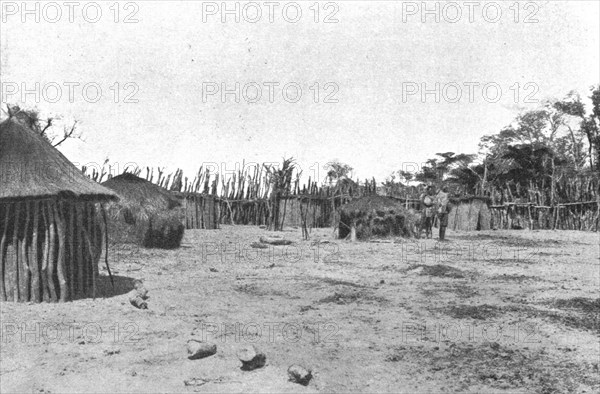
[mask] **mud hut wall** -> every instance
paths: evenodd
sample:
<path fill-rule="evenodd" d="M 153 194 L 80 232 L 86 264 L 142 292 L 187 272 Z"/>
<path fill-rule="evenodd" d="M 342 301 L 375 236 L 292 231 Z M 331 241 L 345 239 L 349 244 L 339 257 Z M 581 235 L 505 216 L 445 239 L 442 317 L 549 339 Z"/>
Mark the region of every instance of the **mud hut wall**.
<path fill-rule="evenodd" d="M 70 200 L 45 199 L 19 202 L 0 202 L 0 300 L 20 302 L 62 302 L 79 298 L 95 296 L 98 271 L 98 263 L 101 255 L 105 229 L 100 214 L 101 206 L 95 203 Z"/>

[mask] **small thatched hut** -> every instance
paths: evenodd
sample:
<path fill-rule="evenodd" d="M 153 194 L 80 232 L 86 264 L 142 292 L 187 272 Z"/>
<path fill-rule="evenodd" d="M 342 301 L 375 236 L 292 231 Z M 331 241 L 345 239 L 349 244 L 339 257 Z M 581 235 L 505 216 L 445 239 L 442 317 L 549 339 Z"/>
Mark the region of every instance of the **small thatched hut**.
<path fill-rule="evenodd" d="M 367 239 L 373 237 L 379 237 L 396 236 L 411 237 L 415 235 L 415 229 L 418 222 L 414 213 L 404 208 L 402 202 L 392 198 L 374 195 L 359 198 L 344 205 L 340 209 L 339 234 L 339 238 L 346 239 L 349 235 L 352 239 L 352 229 L 355 229 L 357 239 Z"/>
<path fill-rule="evenodd" d="M 95 296 L 99 261 L 102 250 L 104 234 L 102 203 L 117 198 L 116 194 L 94 182 L 85 176 L 57 150 L 39 135 L 11 118 L 0 123 L 0 300 L 47 302 L 66 301 L 82 297 Z"/>
<path fill-rule="evenodd" d="M 448 228 L 455 230 L 467 231 L 482 230 L 489 230 L 491 227 L 491 212 L 489 206 L 490 200 L 486 197 L 471 196 L 458 199 L 451 199 L 451 210 L 448 217 Z"/>
<path fill-rule="evenodd" d="M 185 213 L 182 209 L 180 200 L 164 188 L 129 173 L 124 173 L 101 184 L 116 192 L 120 199 L 118 203 L 111 204 L 108 209 L 110 218 L 109 228 L 112 241 L 116 243 L 134 243 L 145 247 L 171 249 L 179 247 L 183 236 L 185 227 L 183 223 Z"/>

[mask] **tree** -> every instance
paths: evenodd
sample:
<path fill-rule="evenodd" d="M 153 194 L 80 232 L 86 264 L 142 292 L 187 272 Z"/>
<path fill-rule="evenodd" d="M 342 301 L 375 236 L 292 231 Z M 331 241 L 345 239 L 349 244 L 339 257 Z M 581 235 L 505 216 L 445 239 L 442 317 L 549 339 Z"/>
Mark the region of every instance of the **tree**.
<path fill-rule="evenodd" d="M 420 170 L 415 176 L 415 180 L 424 183 L 434 183 L 438 181 L 439 177 L 437 170 L 437 159 L 428 159 L 426 164 L 422 166 Z"/>
<path fill-rule="evenodd" d="M 554 110 L 551 120 L 551 127 L 556 129 L 558 134 L 562 128 L 567 131 L 556 139 L 554 148 L 560 156 L 573 166 L 577 173 L 585 164 L 586 159 L 589 158 L 591 167 L 593 168 L 593 139 L 588 138 L 588 152 L 585 152 L 584 141 L 587 135 L 585 107 L 579 94 L 575 92 L 570 92 L 564 99 L 547 104 Z"/>
<path fill-rule="evenodd" d="M 592 102 L 592 111 L 590 115 L 586 116 L 583 106 L 580 102 L 576 102 L 562 108 L 567 114 L 581 118 L 581 132 L 586 135 L 588 142 L 588 149 L 590 165 L 591 169 L 594 169 L 594 163 L 597 170 L 600 171 L 600 85 L 591 88 L 591 94 L 590 98 Z"/>
<path fill-rule="evenodd" d="M 281 168 L 276 168 L 272 166 L 264 165 L 266 171 L 267 181 L 271 188 L 271 207 L 269 228 L 278 231 L 282 231 L 285 219 L 285 215 L 287 204 L 287 198 L 291 191 L 293 177 L 293 173 L 297 170 L 297 166 L 293 158 L 287 159 L 284 158 Z M 284 202 L 283 213 L 280 209 L 280 203 L 283 198 Z M 302 175 L 298 172 L 297 179 Z"/>
<path fill-rule="evenodd" d="M 349 165 L 341 162 L 337 160 L 333 160 L 325 165 L 325 169 L 327 170 L 327 179 L 329 179 L 330 185 L 341 180 L 350 178 L 351 173 L 354 169 Z"/>
<path fill-rule="evenodd" d="M 399 170 L 397 173 L 400 178 L 400 179 L 404 180 L 404 183 L 407 184 L 414 178 L 414 174 L 412 172 L 403 170 Z"/>
<path fill-rule="evenodd" d="M 440 185 L 445 182 L 460 184 L 466 186 L 470 193 L 480 181 L 479 174 L 473 170 L 470 166 L 476 156 L 472 154 L 456 154 L 453 152 L 435 153 L 440 158 L 435 158 L 427 160 L 426 165 L 422 166 L 421 170 L 416 174 L 415 179 L 425 183 L 434 183 Z M 474 181 L 470 178 L 474 176 L 477 180 Z"/>
<path fill-rule="evenodd" d="M 36 109 L 23 109 L 16 105 L 7 105 L 8 113 L 9 118 L 13 118 L 23 125 L 29 128 L 40 135 L 55 147 L 60 145 L 69 139 L 81 139 L 81 134 L 77 129 L 78 122 L 76 119 L 71 126 L 64 125 L 62 133 L 57 132 L 58 125 L 57 125 L 59 118 L 55 117 L 48 117 L 42 121 L 39 111 Z"/>

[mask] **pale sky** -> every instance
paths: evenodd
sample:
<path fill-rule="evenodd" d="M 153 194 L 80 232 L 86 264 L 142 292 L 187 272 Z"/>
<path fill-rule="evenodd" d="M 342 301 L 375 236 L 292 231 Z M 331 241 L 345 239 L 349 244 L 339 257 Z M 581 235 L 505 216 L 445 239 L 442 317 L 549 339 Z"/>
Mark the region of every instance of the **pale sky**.
<path fill-rule="evenodd" d="M 462 16 L 452 23 L 456 11 L 440 2 L 440 24 L 430 14 L 424 24 L 421 19 L 421 2 L 338 1 L 324 9 L 326 2 L 320 3 L 319 22 L 315 24 L 314 1 L 299 2 L 303 15 L 296 24 L 285 20 L 282 9 L 288 2 L 279 2 L 270 24 L 266 3 L 258 2 L 263 14 L 255 24 L 244 20 L 254 18 L 255 9 L 239 2 L 241 20 L 237 24 L 231 15 L 223 24 L 220 10 L 203 22 L 203 2 L 139 1 L 127 7 L 120 2 L 119 23 L 114 22 L 113 2 L 98 2 L 103 13 L 97 23 L 85 21 L 81 1 L 70 23 L 66 6 L 59 21 L 50 24 L 57 11 L 41 2 L 39 24 L 32 15 L 23 15 L 20 2 L 2 2 L 0 57 L 3 100 L 80 120 L 85 142 L 71 140 L 60 149 L 75 163 L 101 162 L 108 157 L 112 162 L 181 168 L 190 176 L 202 163 L 223 163 L 229 169 L 242 162 L 280 162 L 282 157 L 294 156 L 306 174 L 312 174 L 310 167 L 336 158 L 355 167 L 355 177 L 374 177 L 381 181 L 392 172 L 426 160 L 438 152 L 475 153 L 480 136 L 497 132 L 518 114 L 519 109 L 536 105 L 523 102 L 530 92 L 534 100 L 563 96 L 573 89 L 587 96 L 591 85 L 600 83 L 600 60 L 599 1 L 539 2 L 496 2 L 482 11 L 486 2 L 478 3 L 469 22 L 468 8 L 461 1 Z M 203 99 L 204 84 L 233 89 L 236 83 L 249 86 L 248 96 L 255 97 L 255 83 L 263 87 L 258 103 L 236 102 L 231 94 L 223 104 L 220 93 Z M 420 93 L 403 97 L 410 87 L 434 89 L 437 82 L 445 94 L 437 104 L 433 93 L 422 99 Z M 289 83 L 301 85 L 302 95 L 296 104 L 285 101 L 281 87 Z M 95 103 L 85 101 L 81 86 L 93 82 L 102 89 L 102 97 Z M 502 88 L 502 94 L 494 104 L 495 87 L 484 98 L 481 87 L 487 83 Z M 36 81 L 44 91 L 37 103 L 34 94 L 21 97 L 23 87 L 35 90 Z M 446 102 L 455 98 L 455 86 L 462 87 L 462 96 L 457 103 Z M 138 22 L 126 24 L 121 20 L 133 11 Z M 336 103 L 323 102 L 337 85 Z M 323 23 L 323 19 L 334 11 L 338 23 Z M 74 88 L 73 102 L 69 103 L 69 82 L 81 84 Z M 271 103 L 267 82 L 277 82 Z M 136 86 L 135 103 L 123 102 Z M 53 104 L 57 84 L 61 87 L 62 98 Z M 495 24 L 495 5 L 499 3 L 502 14 Z M 285 17 L 294 19 L 294 7 L 289 6 Z M 318 103 L 314 102 L 315 83 L 319 83 Z M 91 20 L 96 16 L 92 6 L 85 15 Z M 115 104 L 114 85 L 118 83 L 120 94 Z M 473 103 L 469 99 L 469 82 L 473 88 Z M 296 90 L 287 90 L 292 100 Z M 20 90 L 9 95 L 14 85 Z M 527 17 L 537 23 L 524 23 Z M 91 88 L 87 99 L 95 95 Z"/>

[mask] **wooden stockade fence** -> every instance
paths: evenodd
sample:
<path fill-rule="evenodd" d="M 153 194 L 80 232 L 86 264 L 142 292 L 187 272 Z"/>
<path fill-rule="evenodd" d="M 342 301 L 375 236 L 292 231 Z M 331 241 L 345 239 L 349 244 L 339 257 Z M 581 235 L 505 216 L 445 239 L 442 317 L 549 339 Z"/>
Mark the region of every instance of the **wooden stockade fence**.
<path fill-rule="evenodd" d="M 197 193 L 183 192 L 174 192 L 174 195 L 181 200 L 185 216 L 184 217 L 184 224 L 186 229 L 216 229 L 219 227 L 220 213 L 219 201 L 216 197 L 209 195 Z"/>
<path fill-rule="evenodd" d="M 300 186 L 298 174 L 286 173 L 285 177 L 277 174 L 273 167 L 265 166 L 256 166 L 234 173 L 227 179 L 217 174 L 211 174 L 208 169 L 200 168 L 193 180 L 183 176 L 183 171 L 179 169 L 170 174 L 165 174 L 164 170 L 145 167 L 145 177 L 141 168 L 126 167 L 125 171 L 141 177 L 170 191 L 182 201 L 185 214 L 183 222 L 187 229 L 216 229 L 221 224 L 250 225 L 263 225 L 278 229 L 284 226 L 330 227 L 337 223 L 338 208 L 352 198 L 363 194 L 375 192 L 375 180 L 365 182 L 365 186 L 359 186 L 356 182 L 345 180 L 335 185 L 319 185 L 309 179 L 306 185 Z M 98 183 L 115 175 L 111 166 L 106 163 L 101 168 L 83 167 L 83 172 Z"/>
<path fill-rule="evenodd" d="M 597 201 L 590 201 L 578 203 L 561 203 L 554 206 L 539 206 L 532 203 L 507 203 L 500 205 L 491 206 L 493 228 L 504 229 L 548 229 L 571 230 L 596 231 L 600 230 L 599 223 L 598 205 Z"/>
<path fill-rule="evenodd" d="M 492 224 L 494 228 L 505 229 L 521 228 L 532 229 L 549 229 L 595 231 L 600 231 L 600 182 L 597 174 L 591 173 L 586 175 L 566 173 L 561 176 L 553 183 L 551 188 L 540 189 L 532 185 L 525 189 L 517 185 L 506 185 L 502 190 L 494 190 L 490 195 L 491 201 Z"/>
<path fill-rule="evenodd" d="M 339 207 L 349 201 L 367 194 L 385 195 L 402 201 L 407 209 L 420 210 L 419 194 L 423 191 L 418 187 L 387 183 L 378 188 L 374 179 L 365 181 L 362 185 L 352 182 L 339 182 L 335 185 L 319 185 L 309 179 L 307 186 L 300 187 L 298 177 L 285 184 L 282 190 L 277 190 L 268 170 L 259 166 L 233 174 L 227 179 L 201 168 L 192 180 L 183 176 L 182 169 L 168 175 L 161 169 L 146 168 L 146 179 L 178 194 L 186 196 L 186 228 L 217 228 L 219 224 L 264 225 L 277 229 L 286 226 L 328 227 L 337 225 L 339 215 Z M 591 174 L 586 176 L 557 176 L 551 188 L 539 189 L 531 183 L 527 188 L 517 184 L 507 184 L 504 188 L 486 189 L 483 195 L 454 197 L 453 209 L 449 216 L 449 228 L 468 231 L 488 228 L 507 229 L 525 228 L 532 229 L 567 229 L 593 231 L 599 231 L 598 175 Z M 93 169 L 92 179 L 101 178 L 109 173 L 104 168 L 100 170 Z M 140 174 L 142 169 L 136 168 L 135 173 Z"/>

